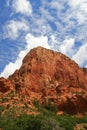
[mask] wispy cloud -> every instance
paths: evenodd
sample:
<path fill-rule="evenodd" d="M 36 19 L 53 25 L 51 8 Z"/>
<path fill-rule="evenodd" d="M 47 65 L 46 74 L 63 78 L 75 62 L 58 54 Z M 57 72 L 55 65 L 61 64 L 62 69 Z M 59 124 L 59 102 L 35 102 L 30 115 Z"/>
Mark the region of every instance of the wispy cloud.
<path fill-rule="evenodd" d="M 81 0 L 83 1 L 79 0 L 75 1 L 76 0 L 69 0 L 69 4 L 72 10 L 72 11 L 76 12 L 73 14 L 75 15 L 78 22 L 78 24 L 81 24 L 79 25 L 84 24 L 85 24 L 85 23 L 87 20 L 87 1 L 85 0 Z"/>
<path fill-rule="evenodd" d="M 29 30 L 29 27 L 25 21 L 22 21 L 12 20 L 7 23 L 6 24 L 3 29 L 4 31 L 4 38 L 9 38 L 14 40 L 19 37 L 21 31 L 25 32 Z"/>
<path fill-rule="evenodd" d="M 81 0 L 83 1 L 79 0 L 75 1 L 77 0 L 69 0 L 69 4 L 74 8 L 79 8 L 84 10 L 84 12 L 86 8 L 82 8 L 86 3 L 87 5 L 87 1 L 85 0 Z"/>

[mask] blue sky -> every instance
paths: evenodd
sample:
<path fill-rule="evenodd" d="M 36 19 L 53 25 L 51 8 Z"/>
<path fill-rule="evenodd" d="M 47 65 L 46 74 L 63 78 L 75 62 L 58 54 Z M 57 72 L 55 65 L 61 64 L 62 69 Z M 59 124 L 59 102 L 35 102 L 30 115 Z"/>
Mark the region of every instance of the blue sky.
<path fill-rule="evenodd" d="M 42 46 L 46 48 L 55 50 L 61 52 L 69 57 L 74 60 L 82 67 L 87 67 L 87 15 L 87 0 L 57 0 L 5 0 L 7 1 L 0 0 L 0 77 L 6 77 L 6 78 L 11 74 L 17 69 L 19 69 L 22 63 L 22 60 L 27 53 L 33 48 L 38 46 Z"/>

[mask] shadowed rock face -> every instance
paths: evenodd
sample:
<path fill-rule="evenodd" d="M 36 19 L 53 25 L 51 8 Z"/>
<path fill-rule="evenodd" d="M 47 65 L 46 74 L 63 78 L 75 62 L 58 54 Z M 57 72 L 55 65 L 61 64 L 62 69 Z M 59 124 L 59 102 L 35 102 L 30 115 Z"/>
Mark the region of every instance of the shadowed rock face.
<path fill-rule="evenodd" d="M 0 78 L 0 92 L 3 93 L 9 92 L 9 91 L 13 89 L 13 86 L 10 80 L 2 78 Z"/>
<path fill-rule="evenodd" d="M 9 77 L 9 80 L 11 80 L 15 87 L 16 91 L 22 94 L 23 95 L 28 95 L 28 96 L 31 101 L 35 99 L 38 99 L 41 103 L 45 103 L 49 102 L 49 101 L 58 105 L 58 109 L 61 110 L 65 111 L 72 114 L 79 112 L 87 112 L 87 92 L 86 94 L 87 88 L 87 73 L 86 73 L 73 61 L 64 55 L 60 53 L 49 50 L 46 49 L 41 47 L 37 47 L 37 48 L 31 50 L 26 56 L 23 61 L 23 63 L 20 69 L 16 71 L 13 75 Z"/>
<path fill-rule="evenodd" d="M 86 74 L 87 72 L 87 68 L 83 68 L 83 70 Z"/>

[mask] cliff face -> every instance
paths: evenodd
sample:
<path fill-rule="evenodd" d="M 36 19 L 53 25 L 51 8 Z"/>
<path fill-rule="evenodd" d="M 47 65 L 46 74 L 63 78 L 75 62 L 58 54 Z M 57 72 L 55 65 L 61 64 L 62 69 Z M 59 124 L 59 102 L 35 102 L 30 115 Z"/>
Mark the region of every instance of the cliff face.
<path fill-rule="evenodd" d="M 87 73 L 86 73 L 73 61 L 64 55 L 60 53 L 49 50 L 46 49 L 41 47 L 37 47 L 37 48 L 31 50 L 24 59 L 21 68 L 14 73 L 14 74 L 9 77 L 9 81 L 11 81 L 14 86 L 14 89 L 19 93 L 24 96 L 27 95 L 28 98 L 27 101 L 30 100 L 31 102 L 36 99 L 45 104 L 50 101 L 50 102 L 55 104 L 57 105 L 59 110 L 65 111 L 72 114 L 80 112 L 87 112 L 87 92 L 86 94 L 87 88 Z"/>

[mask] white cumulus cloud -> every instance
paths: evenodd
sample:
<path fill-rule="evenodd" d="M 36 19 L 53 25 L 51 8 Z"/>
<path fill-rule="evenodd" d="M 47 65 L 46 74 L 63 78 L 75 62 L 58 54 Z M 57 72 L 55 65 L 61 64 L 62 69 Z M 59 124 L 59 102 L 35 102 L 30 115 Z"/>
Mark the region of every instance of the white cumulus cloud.
<path fill-rule="evenodd" d="M 29 33 L 30 34 L 27 34 L 25 38 L 27 43 L 27 48 L 31 49 L 35 47 L 40 46 L 50 49 L 50 46 L 48 44 L 48 37 L 46 36 L 40 36 L 36 37 Z"/>
<path fill-rule="evenodd" d="M 29 0 L 14 0 L 12 5 L 16 13 L 20 13 L 28 16 L 32 14 L 32 6 Z"/>
<path fill-rule="evenodd" d="M 71 52 L 72 54 L 73 49 L 72 49 L 75 43 L 75 39 L 71 38 L 68 39 L 66 39 L 62 42 L 64 43 L 60 46 L 60 52 L 62 52 L 62 53 L 67 55 L 69 52 L 69 56 Z"/>
<path fill-rule="evenodd" d="M 81 67 L 86 61 L 87 63 L 87 43 L 83 45 L 79 48 L 79 49 L 75 55 L 73 55 L 73 60 L 75 60 Z"/>
<path fill-rule="evenodd" d="M 5 77 L 6 78 L 10 75 L 14 73 L 15 71 L 16 70 L 20 68 L 22 64 L 22 61 L 25 56 L 30 50 L 31 49 L 35 47 L 40 46 L 50 49 L 49 45 L 48 44 L 48 38 L 46 36 L 42 36 L 36 37 L 31 34 L 27 34 L 25 38 L 27 45 L 26 44 L 26 49 L 25 50 L 20 52 L 15 62 L 13 63 L 11 62 L 8 64 L 0 75 L 0 77 Z"/>

